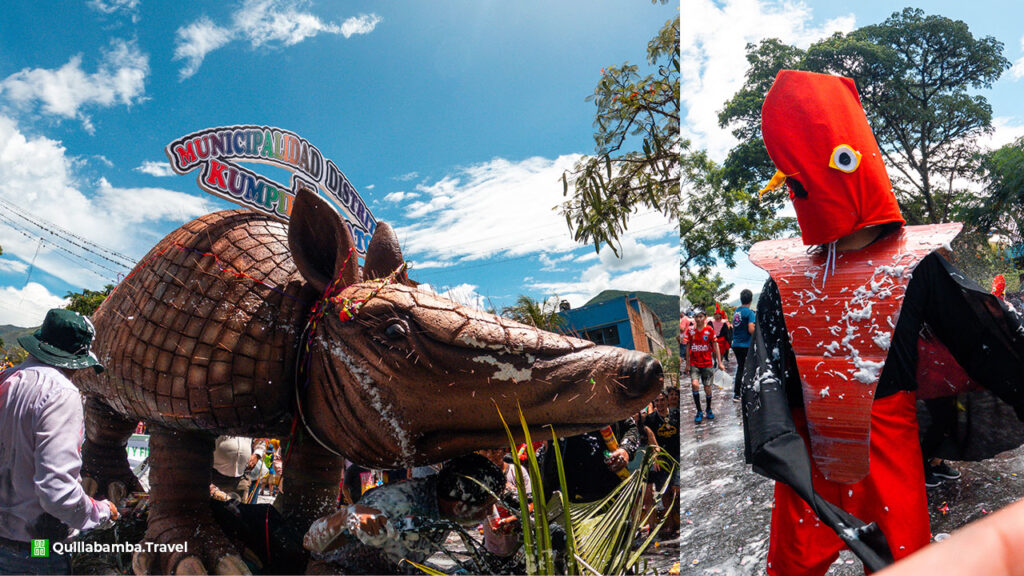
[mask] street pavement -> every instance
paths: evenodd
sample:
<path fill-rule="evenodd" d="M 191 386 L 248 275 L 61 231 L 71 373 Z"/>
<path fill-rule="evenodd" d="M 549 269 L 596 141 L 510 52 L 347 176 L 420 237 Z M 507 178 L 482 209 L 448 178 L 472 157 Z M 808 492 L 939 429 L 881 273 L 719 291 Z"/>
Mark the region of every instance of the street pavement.
<path fill-rule="evenodd" d="M 753 473 L 743 461 L 743 437 L 740 404 L 732 402 L 732 390 L 715 389 L 712 395 L 716 420 L 693 424 L 695 411 L 688 383 L 684 382 L 681 397 L 681 494 L 680 573 L 691 575 L 732 575 L 765 574 L 774 482 Z M 932 533 L 941 539 L 961 526 L 984 516 L 1024 496 L 1024 447 L 980 463 L 952 462 L 963 474 L 959 480 L 945 482 L 928 493 Z M 848 550 L 843 552 L 827 573 L 838 576 L 863 574 L 862 564 Z M 735 371 L 734 359 L 728 367 L 731 374 Z"/>

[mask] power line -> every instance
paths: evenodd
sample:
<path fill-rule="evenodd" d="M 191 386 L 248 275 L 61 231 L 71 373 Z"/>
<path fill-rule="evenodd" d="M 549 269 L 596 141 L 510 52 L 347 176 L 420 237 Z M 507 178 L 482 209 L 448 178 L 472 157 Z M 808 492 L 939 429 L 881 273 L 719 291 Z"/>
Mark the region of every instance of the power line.
<path fill-rule="evenodd" d="M 22 226 L 19 225 L 1 212 L 0 213 L 0 221 L 4 222 L 15 231 L 32 240 L 39 240 L 75 257 L 74 259 L 59 252 L 55 253 L 76 264 L 80 265 L 85 262 L 93 266 L 110 272 L 114 278 L 121 272 L 114 270 L 102 264 L 93 261 L 80 254 L 76 253 L 65 247 L 48 240 L 42 235 L 27 230 Z M 112 277 L 100 274 L 94 270 L 88 270 L 106 281 Z"/>
<path fill-rule="evenodd" d="M 100 252 L 73 240 L 67 236 L 78 238 L 82 238 L 78 236 L 70 233 L 63 229 L 49 223 L 43 224 L 26 215 L 20 214 L 12 210 L 14 215 L 42 230 L 51 237 L 59 239 L 99 258 L 126 269 L 131 269 L 135 263 L 127 264 L 121 261 L 115 260 Z M 12 225 L 16 225 L 9 215 L 5 220 Z M 43 234 L 29 232 L 40 238 L 46 238 Z M 83 241 L 94 246 L 99 246 L 86 240 Z M 122 255 L 118 255 L 119 258 L 131 260 Z M 58 245 L 51 241 L 49 244 Z M 54 226 L 54 228 L 50 228 L 46 225 Z M 0 204 L 5 204 L 1 199 Z M 111 252 L 107 249 L 102 249 Z"/>
<path fill-rule="evenodd" d="M 84 249 L 104 258 L 115 264 L 129 268 L 135 265 L 135 260 L 131 257 L 93 242 L 43 218 L 35 215 L 0 197 L 0 206 L 6 207 L 17 216 L 38 227 L 52 234 L 62 238 L 74 244 L 79 245 L 66 239 L 69 237 L 74 238 L 100 251 L 122 260 L 124 262 L 118 262 L 83 246 L 78 245 Z"/>

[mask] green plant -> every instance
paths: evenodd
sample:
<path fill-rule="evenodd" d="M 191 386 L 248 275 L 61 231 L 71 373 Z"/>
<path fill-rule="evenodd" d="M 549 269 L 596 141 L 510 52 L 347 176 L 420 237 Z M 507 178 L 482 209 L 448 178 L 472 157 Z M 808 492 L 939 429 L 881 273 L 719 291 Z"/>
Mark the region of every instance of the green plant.
<path fill-rule="evenodd" d="M 663 450 L 647 450 L 642 465 L 611 493 L 599 502 L 572 505 L 570 509 L 579 557 L 592 574 L 643 574 L 647 572 L 643 554 L 653 541 L 667 517 L 661 519 L 639 546 L 633 547 L 634 537 L 649 520 L 653 510 L 643 514 L 643 493 L 647 475 L 654 462 L 658 461 L 672 472 L 676 469 L 676 461 Z"/>
<path fill-rule="evenodd" d="M 545 500 L 541 468 L 534 452 L 527 449 L 528 460 L 526 470 L 531 482 L 532 510 L 526 489 L 522 466 L 514 467 L 519 504 L 518 515 L 522 531 L 525 573 L 531 576 L 605 574 L 647 574 L 647 565 L 642 556 L 654 539 L 667 518 L 663 518 L 638 545 L 634 545 L 636 536 L 650 519 L 653 510 L 643 514 L 643 492 L 648 473 L 655 462 L 673 472 L 677 466 L 676 460 L 662 450 L 648 450 L 640 467 L 602 500 L 590 503 L 570 503 L 558 437 L 552 428 L 551 437 L 560 490 L 554 492 L 551 500 Z M 460 534 L 469 554 L 474 557 L 475 566 L 460 562 L 445 550 L 461 569 L 483 573 L 489 566 L 484 548 L 469 540 L 466 532 L 453 525 L 452 529 Z M 557 551 L 552 548 L 551 523 L 562 525 L 567 536 L 563 562 L 557 562 Z M 515 454 L 517 449 L 516 439 L 499 409 L 499 414 L 506 432 L 511 452 Z M 528 446 L 532 445 L 531 433 L 520 408 L 519 419 L 524 441 Z M 447 576 L 436 568 L 405 560 L 409 564 L 432 576 Z"/>
<path fill-rule="evenodd" d="M 515 467 L 516 483 L 519 496 L 527 574 L 534 575 L 566 574 L 573 575 L 584 574 L 583 569 L 592 574 L 646 574 L 646 563 L 641 557 L 653 541 L 666 518 L 661 521 L 638 546 L 634 547 L 634 538 L 649 520 L 653 511 L 643 514 L 643 490 L 649 472 L 655 461 L 674 472 L 677 462 L 662 450 L 648 450 L 640 467 L 603 499 L 597 502 L 577 504 L 569 501 L 568 492 L 557 434 L 552 430 L 552 450 L 556 463 L 560 489 L 551 500 L 558 499 L 561 506 L 563 526 L 566 534 L 566 560 L 564 570 L 556 571 L 548 522 L 551 502 L 545 502 L 542 477 L 535 453 L 528 449 L 528 466 L 534 505 L 532 518 L 527 504 L 525 486 L 520 467 Z M 520 408 L 519 417 L 525 442 L 529 447 L 532 441 L 528 426 Z M 499 410 L 512 453 L 516 452 L 515 438 Z"/>

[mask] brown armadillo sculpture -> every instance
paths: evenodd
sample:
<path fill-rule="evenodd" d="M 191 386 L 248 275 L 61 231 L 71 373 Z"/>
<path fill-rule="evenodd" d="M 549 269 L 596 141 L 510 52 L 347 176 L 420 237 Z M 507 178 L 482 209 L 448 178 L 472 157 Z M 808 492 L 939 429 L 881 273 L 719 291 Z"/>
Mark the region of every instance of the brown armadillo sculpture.
<path fill-rule="evenodd" d="M 651 356 L 546 332 L 461 305 L 415 287 L 406 277 L 396 236 L 386 224 L 379 225 L 368 247 L 364 266 L 358 266 L 349 232 L 335 211 L 312 192 L 299 192 L 288 225 L 244 209 L 214 213 L 188 223 L 160 241 L 92 316 L 98 333 L 94 349 L 107 369 L 102 375 L 80 370 L 74 380 L 86 397 L 86 441 L 83 447 L 83 482 L 91 493 L 116 497 L 137 485 L 126 460 L 125 445 L 139 419 L 147 422 L 151 432 L 151 504 L 146 540 L 160 544 L 188 543 L 188 551 L 136 553 L 136 572 L 245 572 L 245 566 L 213 520 L 208 501 L 213 439 L 218 435 L 290 438 L 286 481 L 277 505 L 301 535 L 314 519 L 333 509 L 344 455 L 365 467 L 404 467 L 436 462 L 480 448 L 501 446 L 506 440 L 497 409 L 509 417 L 519 404 L 532 427 L 552 424 L 562 436 L 593 430 L 637 411 L 660 390 L 661 367 Z"/>

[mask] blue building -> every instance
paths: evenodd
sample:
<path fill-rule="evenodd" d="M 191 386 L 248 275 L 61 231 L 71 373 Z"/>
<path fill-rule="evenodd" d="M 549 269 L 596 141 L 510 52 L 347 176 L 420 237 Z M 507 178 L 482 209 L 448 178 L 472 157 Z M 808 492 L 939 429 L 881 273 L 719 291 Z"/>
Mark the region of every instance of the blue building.
<path fill-rule="evenodd" d="M 641 302 L 634 293 L 574 309 L 565 309 L 558 313 L 566 319 L 566 323 L 560 328 L 562 332 L 600 344 L 616 346 L 652 354 L 658 350 L 667 348 L 662 332 L 661 322 L 651 309 Z"/>

